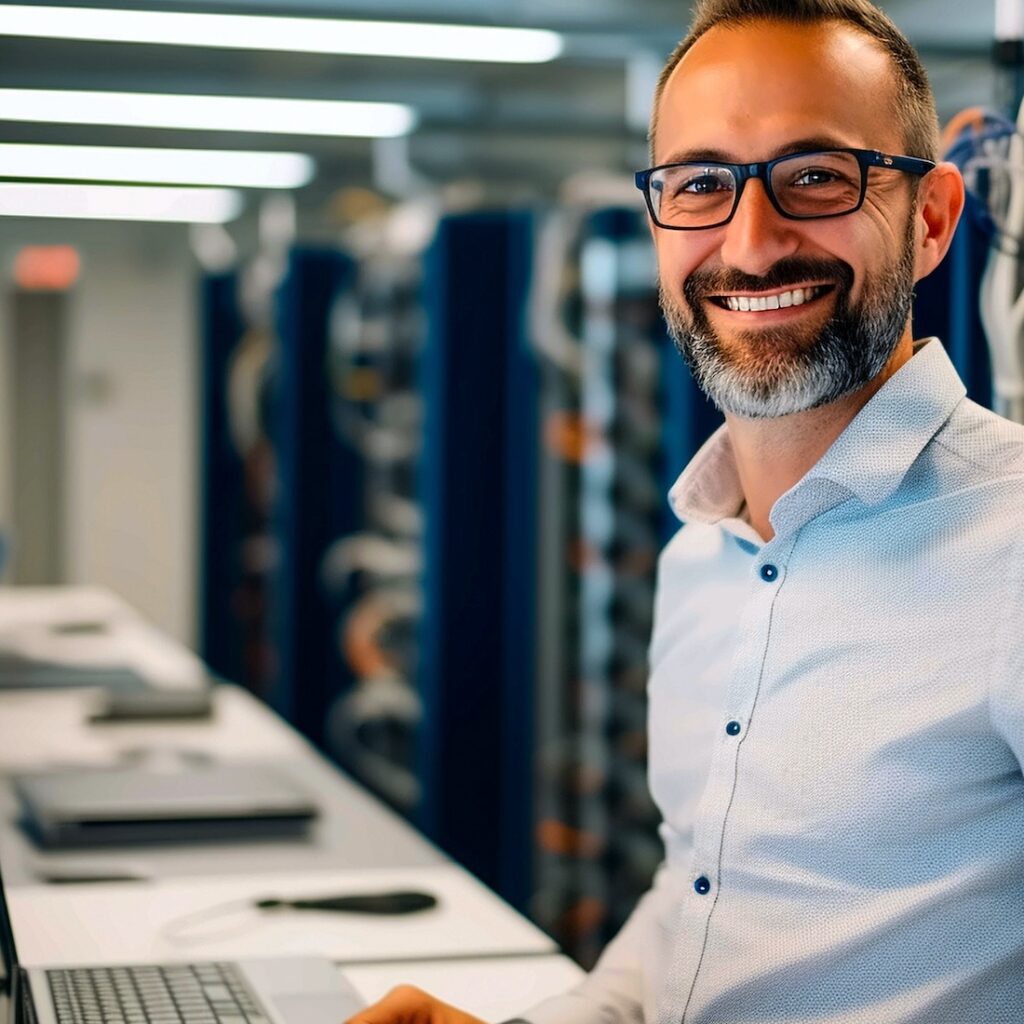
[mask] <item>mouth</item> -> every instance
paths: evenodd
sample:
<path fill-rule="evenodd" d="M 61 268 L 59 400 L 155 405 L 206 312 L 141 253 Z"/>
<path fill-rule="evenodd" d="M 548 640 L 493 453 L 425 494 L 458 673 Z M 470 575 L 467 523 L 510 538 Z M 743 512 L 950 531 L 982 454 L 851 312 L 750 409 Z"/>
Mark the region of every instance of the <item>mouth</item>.
<path fill-rule="evenodd" d="M 746 293 L 735 293 L 707 296 L 708 300 L 723 309 L 735 312 L 745 312 L 758 313 L 803 306 L 816 301 L 835 290 L 835 284 L 813 284 L 795 288 L 770 292 Z"/>

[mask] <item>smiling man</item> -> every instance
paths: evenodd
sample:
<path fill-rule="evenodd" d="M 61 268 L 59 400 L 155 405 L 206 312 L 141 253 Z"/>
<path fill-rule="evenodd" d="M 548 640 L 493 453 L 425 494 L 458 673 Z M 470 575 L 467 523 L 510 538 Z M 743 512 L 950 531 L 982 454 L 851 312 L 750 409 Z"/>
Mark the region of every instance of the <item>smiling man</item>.
<path fill-rule="evenodd" d="M 678 479 L 670 498 L 683 525 L 660 559 L 649 689 L 650 787 L 662 813 L 666 858 L 653 887 L 579 989 L 527 1012 L 531 1024 L 1014 1024 L 1024 1016 L 1024 431 L 970 402 L 938 339 L 914 342 L 910 320 L 913 285 L 937 266 L 948 248 L 964 198 L 959 173 L 938 159 L 935 105 L 918 56 L 888 19 L 864 0 L 706 0 L 660 78 L 652 123 L 653 167 L 636 175 L 650 214 L 665 316 L 686 363 L 727 419 Z M 355 1019 L 366 1024 L 462 1024 L 473 1019 L 413 989 L 402 989 Z"/>

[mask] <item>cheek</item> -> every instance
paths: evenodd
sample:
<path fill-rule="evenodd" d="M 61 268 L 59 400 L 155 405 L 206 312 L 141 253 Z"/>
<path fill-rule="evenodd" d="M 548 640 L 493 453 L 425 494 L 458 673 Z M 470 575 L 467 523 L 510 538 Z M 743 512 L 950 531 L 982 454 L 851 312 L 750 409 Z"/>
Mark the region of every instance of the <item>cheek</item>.
<path fill-rule="evenodd" d="M 656 228 L 655 245 L 660 283 L 674 294 L 681 293 L 682 284 L 693 271 L 707 267 L 720 266 L 720 261 L 716 262 L 718 246 L 713 238 L 704 237 L 715 233 L 669 231 Z"/>
<path fill-rule="evenodd" d="M 862 210 L 848 217 L 837 218 L 833 221 L 824 220 L 806 227 L 806 244 L 801 251 L 812 256 L 841 261 L 851 269 L 853 279 L 849 297 L 851 303 L 858 303 L 863 292 L 866 278 L 873 273 L 873 268 L 882 265 L 891 250 L 891 232 L 886 225 L 878 225 L 874 210 L 868 218 L 860 215 L 868 212 L 866 204 Z"/>
<path fill-rule="evenodd" d="M 907 243 L 907 231 L 913 229 L 913 225 L 907 222 L 912 213 L 906 206 L 897 204 L 877 205 L 866 201 L 863 209 L 864 217 L 856 224 L 857 232 L 851 236 L 847 245 L 848 251 L 860 254 L 859 264 L 852 261 L 857 257 L 847 258 L 857 273 L 858 280 L 865 273 L 870 277 L 877 278 L 880 274 L 900 261 Z"/>

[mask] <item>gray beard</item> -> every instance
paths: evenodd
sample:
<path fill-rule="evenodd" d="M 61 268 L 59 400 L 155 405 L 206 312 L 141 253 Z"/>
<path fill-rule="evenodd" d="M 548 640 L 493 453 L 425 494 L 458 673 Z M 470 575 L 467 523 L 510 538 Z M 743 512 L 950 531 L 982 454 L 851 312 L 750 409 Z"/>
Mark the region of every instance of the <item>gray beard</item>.
<path fill-rule="evenodd" d="M 875 279 L 866 279 L 863 297 L 857 307 L 851 307 L 849 297 L 853 279 L 853 269 L 841 261 L 786 259 L 761 279 L 726 270 L 715 274 L 696 272 L 685 281 L 683 289 L 691 314 L 661 287 L 660 303 L 670 334 L 699 386 L 721 411 L 750 419 L 772 418 L 809 410 L 835 401 L 867 385 L 884 370 L 903 333 L 913 300 L 914 238 L 911 217 L 899 259 Z M 766 290 L 823 277 L 836 281 L 835 312 L 813 340 L 801 343 L 790 331 L 769 328 L 749 332 L 741 359 L 727 352 L 704 312 L 703 296 L 722 292 Z"/>

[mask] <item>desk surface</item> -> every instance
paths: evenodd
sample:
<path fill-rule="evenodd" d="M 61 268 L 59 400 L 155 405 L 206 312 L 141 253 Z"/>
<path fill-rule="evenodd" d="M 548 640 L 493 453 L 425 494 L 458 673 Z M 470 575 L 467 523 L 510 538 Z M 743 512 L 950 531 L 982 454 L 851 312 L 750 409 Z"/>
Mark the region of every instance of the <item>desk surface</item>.
<path fill-rule="evenodd" d="M 34 883 L 48 872 L 62 870 L 121 871 L 155 878 L 282 871 L 425 866 L 446 863 L 446 857 L 397 815 L 340 772 L 260 702 L 239 687 L 223 686 L 216 688 L 214 718 L 198 722 L 89 725 L 86 718 L 95 695 L 84 690 L 0 693 L 0 775 L 67 764 L 121 764 L 147 750 L 155 758 L 208 756 L 236 762 L 257 761 L 275 763 L 314 797 L 322 811 L 307 840 L 297 841 L 205 844 L 201 846 L 159 846 L 75 852 L 47 852 L 38 849 L 17 824 L 19 808 L 9 786 L 0 786 L 0 857 L 8 887 Z"/>
<path fill-rule="evenodd" d="M 378 1000 L 397 984 L 412 984 L 487 1021 L 498 1021 L 514 1017 L 545 999 L 565 992 L 583 977 L 582 969 L 562 954 L 501 959 L 487 959 L 345 966 L 344 974 L 369 1003 Z"/>
<path fill-rule="evenodd" d="M 400 982 L 414 983 L 486 1019 L 502 1019 L 574 984 L 582 971 L 556 951 L 550 939 L 451 861 L 398 816 L 350 780 L 254 697 L 237 687 L 223 685 L 215 690 L 215 714 L 209 721 L 90 725 L 87 720 L 96 695 L 84 690 L 0 692 L 0 857 L 21 953 L 27 963 L 43 964 L 208 958 L 222 956 L 316 953 L 348 962 L 344 971 L 369 1002 Z M 4 778 L 16 772 L 62 765 L 108 765 L 183 757 L 274 763 L 307 789 L 321 807 L 321 816 L 306 841 L 157 846 L 66 852 L 41 852 L 21 830 L 17 803 Z M 268 915 L 209 941 L 168 941 L 166 925 L 187 911 L 255 895 L 292 895 L 398 887 L 431 890 L 441 897 L 441 907 L 420 917 L 382 921 L 336 915 Z M 105 591 L 91 597 L 78 589 L 59 605 L 60 616 L 83 619 L 100 610 L 138 650 L 138 666 L 181 680 L 172 647 Z M 0 588 L 0 605 L 29 626 L 47 614 L 45 594 Z M 51 886 L 39 885 L 40 877 L 63 870 L 67 873 L 125 872 L 142 878 L 140 882 Z M 69 662 L 78 657 L 64 644 Z"/>
<path fill-rule="evenodd" d="M 556 953 L 553 941 L 454 863 L 430 867 L 192 878 L 142 883 L 94 883 L 85 885 L 23 886 L 11 889 L 8 898 L 21 960 L 28 966 L 94 963 L 162 962 L 284 955 L 322 955 L 341 963 Z M 295 898 L 410 889 L 427 891 L 438 899 L 436 908 L 398 917 L 292 910 L 259 911 L 251 903 L 262 898 Z"/>
<path fill-rule="evenodd" d="M 79 669 L 110 668 L 130 669 L 152 685 L 169 688 L 205 686 L 208 676 L 206 668 L 195 654 L 158 630 L 113 592 L 101 587 L 74 586 L 25 587 L 0 586 L 0 653 Z"/>
<path fill-rule="evenodd" d="M 286 842 L 204 844 L 201 848 L 169 846 L 73 853 L 51 853 L 38 850 L 18 826 L 19 809 L 9 786 L 0 784 L 0 854 L 7 886 L 30 884 L 51 872 L 70 867 L 138 873 L 152 877 L 430 865 L 444 864 L 446 858 L 402 819 L 343 774 L 264 704 L 237 686 L 220 686 L 215 689 L 215 712 L 209 720 L 168 722 L 89 724 L 98 694 L 89 690 L 0 690 L 0 779 L 15 772 L 65 766 L 167 763 L 177 758 L 272 762 L 310 793 L 323 811 L 307 840 Z M 155 629 L 117 595 L 98 587 L 0 587 L 0 647 L 73 665 L 129 665 L 157 685 L 206 685 L 207 673 L 195 655 Z"/>

